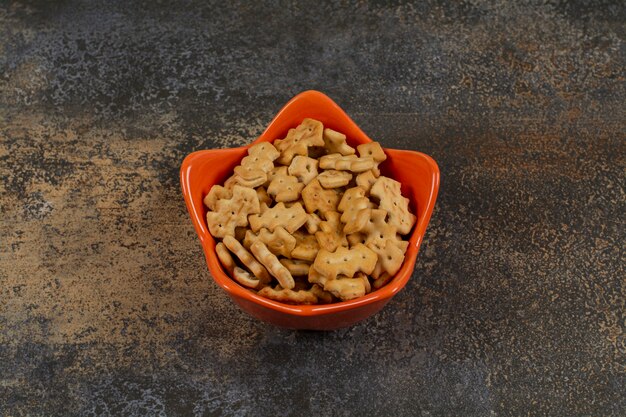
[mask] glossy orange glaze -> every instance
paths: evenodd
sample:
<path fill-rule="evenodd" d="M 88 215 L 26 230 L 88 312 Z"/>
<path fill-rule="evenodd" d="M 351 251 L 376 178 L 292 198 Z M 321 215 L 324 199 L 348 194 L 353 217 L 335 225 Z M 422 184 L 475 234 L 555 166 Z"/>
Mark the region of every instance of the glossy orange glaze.
<path fill-rule="evenodd" d="M 417 222 L 410 234 L 410 243 L 403 265 L 394 278 L 382 288 L 357 299 L 331 304 L 298 306 L 285 304 L 261 297 L 239 285 L 228 276 L 221 266 L 215 251 L 215 241 L 209 232 L 206 223 L 206 209 L 203 204 L 203 198 L 213 185 L 223 183 L 243 157 L 252 144 L 284 137 L 289 129 L 295 127 L 306 117 L 320 120 L 325 126 L 346 134 L 349 144 L 354 146 L 371 141 L 336 103 L 322 93 L 315 91 L 306 91 L 296 96 L 285 105 L 257 140 L 245 147 L 197 151 L 187 156 L 183 162 L 180 173 L 183 195 L 194 226 L 202 245 L 210 272 L 215 280 L 243 310 L 262 320 L 283 327 L 298 329 L 329 330 L 349 326 L 376 313 L 399 291 L 405 286 L 413 271 L 418 251 L 432 213 L 439 187 L 439 168 L 432 158 L 420 152 L 401 150 L 385 149 L 388 158 L 381 166 L 382 173 L 401 182 L 403 195 L 409 198 L 411 208 L 417 216 Z"/>

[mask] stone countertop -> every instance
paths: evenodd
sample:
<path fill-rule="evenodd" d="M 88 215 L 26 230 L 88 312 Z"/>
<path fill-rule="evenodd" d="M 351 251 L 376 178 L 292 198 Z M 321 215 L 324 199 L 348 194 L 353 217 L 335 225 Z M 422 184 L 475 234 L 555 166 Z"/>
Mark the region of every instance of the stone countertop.
<path fill-rule="evenodd" d="M 58 1 L 8 1 L 0 7 L 0 416 L 41 415 L 138 415 L 495 416 L 516 415 L 615 416 L 626 414 L 625 270 L 626 94 L 626 8 L 620 1 L 550 2 L 540 5 L 481 0 L 473 2 L 344 2 L 319 6 L 317 1 L 258 6 L 245 2 L 192 2 Z M 307 88 L 327 93 L 371 136 L 386 146 L 424 151 L 438 162 L 442 175 L 440 195 L 410 283 L 379 314 L 351 328 L 325 333 L 283 330 L 254 320 L 239 310 L 212 281 L 181 196 L 177 171 L 184 156 L 195 150 L 243 145 L 257 136 L 286 101 Z"/>

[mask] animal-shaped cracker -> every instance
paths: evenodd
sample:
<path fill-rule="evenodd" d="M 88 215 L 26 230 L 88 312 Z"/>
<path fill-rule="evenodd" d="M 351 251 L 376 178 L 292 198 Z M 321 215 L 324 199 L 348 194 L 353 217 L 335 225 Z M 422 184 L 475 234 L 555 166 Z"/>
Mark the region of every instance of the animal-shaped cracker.
<path fill-rule="evenodd" d="M 317 296 L 311 292 L 303 290 L 295 291 L 288 289 L 281 288 L 278 285 L 276 289 L 269 286 L 267 286 L 258 291 L 258 295 L 277 301 L 290 304 L 316 304 L 318 300 Z"/>
<path fill-rule="evenodd" d="M 235 267 L 235 263 L 230 253 L 226 247 L 222 242 L 218 242 L 215 249 L 219 260 L 224 268 L 230 273 L 232 273 Z"/>
<path fill-rule="evenodd" d="M 374 251 L 378 256 L 378 263 L 383 271 L 391 275 L 395 275 L 402 265 L 404 258 L 404 251 L 393 240 L 382 240 L 368 244 L 367 247 Z"/>
<path fill-rule="evenodd" d="M 312 213 L 317 210 L 321 212 L 332 211 L 336 211 L 339 200 L 339 193 L 333 189 L 324 189 L 316 178 L 308 184 L 302 191 L 302 196 L 307 212 Z"/>
<path fill-rule="evenodd" d="M 275 255 L 271 253 L 265 244 L 262 241 L 258 240 L 252 244 L 250 248 L 255 257 L 257 258 L 278 281 L 283 288 L 292 289 L 295 284 L 294 280 L 290 272 L 283 266 Z"/>
<path fill-rule="evenodd" d="M 372 207 L 372 203 L 370 201 L 365 195 L 365 190 L 360 187 L 354 187 L 346 190 L 338 206 L 338 210 L 342 212 L 341 221 L 345 223 L 343 231 L 347 234 L 351 234 L 360 231 L 365 225 L 369 217 L 367 210 Z"/>
<path fill-rule="evenodd" d="M 295 155 L 301 155 L 306 156 L 308 152 L 308 147 L 315 146 L 324 146 L 323 135 L 323 126 L 321 122 L 306 117 L 299 126 L 294 129 L 290 129 L 285 139 L 278 139 L 274 141 L 275 148 L 281 153 L 277 160 L 280 164 L 289 165 Z"/>
<path fill-rule="evenodd" d="M 313 234 L 319 230 L 319 225 L 322 221 L 322 220 L 317 214 L 313 213 L 307 213 L 307 220 L 305 224 L 306 229 L 309 234 Z"/>
<path fill-rule="evenodd" d="M 375 162 L 375 167 L 371 169 L 377 178 L 380 175 L 379 164 L 387 159 L 387 157 L 383 150 L 381 146 L 378 142 L 370 142 L 372 143 L 362 144 L 357 147 L 358 152 L 361 157 L 371 157 Z"/>
<path fill-rule="evenodd" d="M 368 195 L 372 185 L 373 185 L 377 178 L 373 170 L 369 170 L 357 175 L 356 178 L 356 185 L 364 189 Z"/>
<path fill-rule="evenodd" d="M 319 163 L 319 167 L 323 169 L 329 169 L 351 171 L 355 173 L 365 172 L 366 171 L 372 169 L 376 166 L 376 162 L 370 157 L 364 157 L 360 158 L 355 155 L 350 155 L 344 156 L 338 153 L 321 156 Z"/>
<path fill-rule="evenodd" d="M 298 199 L 303 188 L 304 184 L 300 183 L 295 176 L 285 175 L 277 175 L 272 180 L 267 191 L 270 196 L 274 197 L 274 200 L 278 202 L 287 202 L 294 201 Z"/>
<path fill-rule="evenodd" d="M 264 284 L 270 283 L 271 278 L 268 272 L 263 265 L 261 265 L 233 236 L 226 236 L 223 240 L 224 245 L 236 256 L 241 260 L 241 261 L 254 275 L 258 279 Z"/>
<path fill-rule="evenodd" d="M 269 173 L 268 171 L 267 180 L 264 185 L 267 187 L 271 184 L 272 180 L 277 176 L 284 175 L 289 175 L 288 172 L 288 167 L 284 166 L 278 166 L 273 168 Z"/>
<path fill-rule="evenodd" d="M 370 142 L 370 143 L 358 145 L 357 148 L 360 157 L 371 157 L 375 162 L 379 163 L 387 159 L 387 157 L 383 150 L 381 146 L 378 142 Z"/>
<path fill-rule="evenodd" d="M 299 202 L 294 203 L 292 206 L 287 208 L 284 203 L 281 202 L 259 215 L 258 214 L 249 216 L 249 220 L 251 228 L 255 233 L 262 228 L 266 228 L 271 231 L 280 226 L 284 227 L 289 233 L 293 233 L 303 225 L 307 219 L 306 213 Z"/>
<path fill-rule="evenodd" d="M 298 155 L 293 158 L 293 159 L 288 169 L 288 174 L 297 177 L 300 182 L 306 185 L 315 178 L 318 174 L 318 161 L 319 160 L 304 156 Z"/>
<path fill-rule="evenodd" d="M 367 213 L 368 217 L 367 221 L 363 228 L 359 231 L 366 236 L 365 244 L 367 245 L 371 243 L 378 243 L 390 240 L 399 240 L 396 234 L 397 228 L 389 223 L 385 220 L 388 214 L 387 210 L 377 209 L 369 209 Z"/>
<path fill-rule="evenodd" d="M 334 302 L 333 301 L 333 296 L 331 293 L 324 290 L 319 285 L 315 284 L 313 284 L 310 289 L 309 291 L 313 294 L 318 298 L 318 303 L 322 304 L 326 304 Z"/>
<path fill-rule="evenodd" d="M 292 251 L 296 245 L 296 238 L 289 233 L 281 226 L 275 228 L 273 232 L 269 232 L 269 230 L 265 228 L 260 228 L 258 235 L 255 235 L 252 231 L 248 230 L 246 233 L 243 243 L 245 247 L 250 248 L 253 243 L 258 240 L 266 244 L 268 248 L 272 253 L 286 257 L 290 256 Z"/>
<path fill-rule="evenodd" d="M 258 198 L 254 189 L 243 187 L 236 184 L 233 189 L 233 193 L 231 198 L 218 200 L 216 204 L 216 210 L 207 212 L 207 224 L 211 233 L 215 237 L 222 238 L 228 235 L 234 236 L 236 226 L 248 226 L 248 215 L 261 212 Z"/>
<path fill-rule="evenodd" d="M 311 264 L 305 261 L 292 259 L 280 259 L 280 261 L 289 271 L 293 276 L 308 276 Z"/>
<path fill-rule="evenodd" d="M 329 128 L 325 128 L 323 133 L 323 137 L 326 149 L 328 149 L 329 153 L 339 153 L 342 155 L 348 155 L 355 154 L 355 149 L 350 146 L 346 143 L 346 136 Z"/>
<path fill-rule="evenodd" d="M 337 248 L 335 252 L 330 252 L 323 249 L 320 250 L 313 264 L 313 268 L 329 279 L 334 279 L 339 275 L 345 275 L 352 278 L 356 272 L 363 272 L 369 275 L 373 270 L 377 261 L 377 254 L 363 244 L 356 244 L 353 248 L 349 249 L 342 247 Z"/>
<path fill-rule="evenodd" d="M 348 247 L 348 242 L 344 233 L 343 232 L 343 226 L 340 220 L 340 213 L 336 212 L 325 212 L 324 215 L 326 220 L 320 223 L 320 228 L 321 230 L 315 233 L 315 238 L 316 238 L 320 248 L 324 249 L 330 252 L 332 252 L 340 246 Z"/>
<path fill-rule="evenodd" d="M 255 190 L 260 203 L 264 203 L 268 205 L 272 203 L 272 199 L 271 198 L 268 194 L 266 189 L 263 187 L 259 187 L 255 189 Z"/>
<path fill-rule="evenodd" d="M 365 234 L 359 232 L 346 235 L 346 237 L 348 241 L 350 247 L 352 247 L 360 243 L 365 244 L 366 236 Z"/>
<path fill-rule="evenodd" d="M 387 210 L 388 214 L 387 222 L 397 228 L 398 233 L 404 235 L 409 233 L 415 222 L 416 218 L 409 210 L 408 206 L 409 200 L 402 196 L 400 183 L 387 177 L 380 176 L 372 186 L 370 194 L 380 200 L 379 207 L 382 209 Z"/>
<path fill-rule="evenodd" d="M 300 231 L 294 232 L 294 236 L 296 239 L 296 247 L 292 250 L 291 255 L 292 258 L 297 259 L 308 261 L 313 261 L 315 258 L 319 250 L 319 245 L 314 235 L 305 234 Z"/>
<path fill-rule="evenodd" d="M 246 183 L 254 183 L 253 187 L 261 185 L 267 180 L 267 173 L 275 167 L 273 161 L 279 157 L 279 152 L 271 143 L 263 142 L 251 146 L 248 150 L 248 156 L 244 157 L 239 166 L 235 167 L 234 172 Z"/>
<path fill-rule="evenodd" d="M 325 284 L 329 279 L 329 278 L 322 274 L 314 268 L 313 264 L 309 269 L 308 280 L 311 283 L 316 284 L 323 288 Z"/>
<path fill-rule="evenodd" d="M 349 300 L 363 296 L 366 292 L 365 284 L 362 277 L 361 276 L 354 278 L 345 278 L 329 280 L 325 283 L 324 290 L 331 293 L 342 300 Z"/>
<path fill-rule="evenodd" d="M 234 279 L 239 283 L 244 286 L 252 289 L 256 288 L 260 285 L 260 281 L 254 277 L 247 271 L 243 269 L 238 267 L 234 267 L 232 274 Z"/>
<path fill-rule="evenodd" d="M 317 179 L 322 186 L 327 189 L 330 188 L 336 188 L 344 186 L 348 184 L 352 178 L 352 174 L 348 172 L 344 171 L 330 170 L 326 170 L 318 175 Z"/>
<path fill-rule="evenodd" d="M 230 199 L 232 196 L 232 188 L 228 189 L 219 185 L 215 185 L 211 187 L 209 193 L 205 197 L 203 201 L 205 205 L 208 209 L 212 211 L 216 209 L 216 204 L 218 200 L 225 199 Z"/>
<path fill-rule="evenodd" d="M 385 285 L 390 281 L 393 276 L 387 273 L 382 273 L 373 283 L 373 287 L 377 289 L 378 289 Z"/>

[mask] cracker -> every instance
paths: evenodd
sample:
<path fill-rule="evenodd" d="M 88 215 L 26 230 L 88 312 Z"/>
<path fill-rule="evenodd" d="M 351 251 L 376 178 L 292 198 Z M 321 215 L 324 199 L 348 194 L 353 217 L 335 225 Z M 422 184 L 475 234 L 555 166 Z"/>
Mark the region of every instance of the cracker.
<path fill-rule="evenodd" d="M 241 268 L 235 266 L 232 273 L 233 278 L 240 284 L 246 287 L 254 289 L 260 285 L 260 280 L 254 277 L 247 271 Z"/>
<path fill-rule="evenodd" d="M 306 222 L 307 218 L 306 213 L 299 202 L 298 202 L 287 208 L 282 202 L 260 214 L 256 214 L 249 216 L 250 225 L 252 230 L 256 232 L 262 228 L 266 228 L 271 231 L 280 226 L 284 227 L 289 233 L 292 233 L 301 227 Z"/>
<path fill-rule="evenodd" d="M 226 247 L 222 242 L 218 242 L 215 247 L 216 253 L 222 265 L 231 275 L 236 265 L 229 251 Z"/>
<path fill-rule="evenodd" d="M 232 176 L 227 179 L 224 183 L 224 188 L 225 188 L 232 191 L 233 188 L 236 184 L 237 186 L 237 177 L 239 177 L 235 174 L 232 175 Z"/>
<path fill-rule="evenodd" d="M 391 275 L 395 275 L 401 267 L 404 260 L 404 253 L 400 247 L 395 244 L 393 240 L 382 240 L 367 245 L 367 247 L 374 251 L 378 255 L 377 266 L 381 270 Z"/>
<path fill-rule="evenodd" d="M 255 189 L 258 198 L 260 203 L 266 203 L 264 204 L 269 205 L 273 202 L 271 198 L 268 194 L 266 189 L 262 186 Z"/>
<path fill-rule="evenodd" d="M 290 129 L 285 139 L 278 139 L 273 142 L 280 153 L 277 162 L 284 165 L 289 165 L 292 161 L 295 155 L 307 156 L 308 152 L 308 147 L 315 146 L 324 146 L 323 135 L 323 126 L 321 122 L 306 117 L 299 126 L 294 129 Z"/>
<path fill-rule="evenodd" d="M 284 166 L 278 166 L 273 168 L 270 172 L 268 172 L 267 180 L 264 185 L 268 187 L 272 181 L 276 176 L 283 175 L 289 175 L 288 172 L 288 167 Z"/>
<path fill-rule="evenodd" d="M 327 281 L 324 290 L 329 292 L 338 298 L 345 301 L 364 296 L 366 292 L 365 285 L 363 280 L 360 276 L 355 278 L 345 278 L 335 279 Z"/>
<path fill-rule="evenodd" d="M 251 146 L 248 150 L 248 155 L 242 159 L 240 165 L 234 168 L 235 174 L 246 182 L 250 182 L 259 183 L 253 187 L 255 187 L 264 183 L 267 179 L 267 173 L 273 169 L 274 165 L 273 161 L 279 157 L 279 152 L 271 143 L 263 142 Z"/>
<path fill-rule="evenodd" d="M 346 190 L 338 206 L 338 210 L 342 212 L 341 221 L 345 223 L 343 231 L 347 234 L 352 234 L 362 230 L 369 218 L 369 214 L 368 209 L 372 208 L 372 204 L 368 198 L 364 196 L 366 191 L 360 187 L 355 187 Z"/>
<path fill-rule="evenodd" d="M 219 185 L 215 185 L 211 187 L 209 193 L 204 197 L 203 201 L 205 205 L 209 210 L 214 211 L 216 208 L 217 201 L 224 199 L 228 199 L 232 198 L 232 188 L 228 189 Z"/>
<path fill-rule="evenodd" d="M 313 264 L 314 269 L 323 275 L 330 279 L 334 279 L 339 275 L 345 275 L 352 278 L 356 272 L 363 272 L 369 275 L 373 270 L 377 261 L 377 254 L 363 244 L 356 244 L 353 248 L 349 249 L 342 247 L 338 247 L 334 252 L 330 252 L 323 249 L 320 250 Z"/>
<path fill-rule="evenodd" d="M 318 303 L 323 304 L 328 304 L 333 302 L 333 297 L 332 293 L 329 292 L 324 290 L 323 288 L 316 284 L 315 284 L 313 285 L 312 285 L 309 291 L 317 297 L 318 301 Z"/>
<path fill-rule="evenodd" d="M 226 236 L 223 240 L 224 245 L 253 273 L 256 278 L 260 280 L 264 284 L 271 282 L 271 277 L 265 267 L 254 258 L 241 244 L 241 243 L 231 236 Z"/>
<path fill-rule="evenodd" d="M 365 244 L 366 239 L 366 235 L 362 233 L 358 232 L 357 233 L 347 234 L 346 237 L 348 241 L 350 247 L 352 247 L 360 243 Z"/>
<path fill-rule="evenodd" d="M 293 236 L 282 227 L 275 227 L 274 232 L 270 232 L 267 228 L 260 228 L 258 235 L 249 230 L 246 233 L 243 243 L 245 247 L 250 248 L 253 243 L 259 240 L 265 244 L 272 253 L 286 257 L 290 256 L 292 251 L 296 245 L 296 238 Z"/>
<path fill-rule="evenodd" d="M 267 191 L 269 195 L 273 197 L 276 202 L 287 202 L 294 201 L 298 199 L 303 188 L 304 184 L 300 183 L 295 176 L 285 175 L 276 175 L 272 180 Z"/>
<path fill-rule="evenodd" d="M 316 304 L 318 300 L 317 296 L 311 292 L 303 290 L 295 291 L 278 287 L 275 289 L 269 286 L 267 286 L 258 291 L 257 294 L 275 301 L 291 304 Z"/>
<path fill-rule="evenodd" d="M 324 275 L 317 271 L 313 265 L 312 264 L 309 270 L 308 279 L 309 283 L 316 284 L 323 288 L 325 284 L 329 279 Z"/>
<path fill-rule="evenodd" d="M 250 188 L 254 188 L 264 184 L 266 181 L 267 176 L 258 177 L 247 180 L 242 177 L 238 175 L 235 175 L 234 178 L 235 183 L 243 187 Z"/>
<path fill-rule="evenodd" d="M 409 202 L 408 198 L 402 196 L 401 191 L 401 186 L 399 182 L 381 175 L 371 187 L 370 194 L 380 200 L 379 207 L 388 211 L 388 223 L 396 227 L 398 232 L 403 235 L 408 234 L 411 230 L 417 218 L 409 210 L 408 206 Z"/>
<path fill-rule="evenodd" d="M 366 194 L 369 194 L 371 187 L 374 183 L 378 177 L 373 170 L 369 170 L 357 175 L 356 178 L 356 185 L 364 189 Z"/>
<path fill-rule="evenodd" d="M 344 156 L 338 153 L 322 156 L 319 161 L 319 167 L 323 169 L 330 169 L 346 171 L 351 171 L 355 173 L 365 172 L 376 167 L 376 163 L 373 158 L 367 157 L 360 158 L 355 155 L 350 155 Z"/>
<path fill-rule="evenodd" d="M 313 213 L 307 213 L 307 219 L 305 225 L 306 229 L 309 234 L 313 234 L 319 230 L 319 225 L 322 221 L 322 220 L 317 214 Z"/>
<path fill-rule="evenodd" d="M 378 289 L 387 284 L 393 277 L 393 276 L 387 273 L 383 273 L 379 278 L 375 279 L 372 285 L 375 289 Z"/>
<path fill-rule="evenodd" d="M 311 265 L 310 263 L 302 260 L 292 259 L 280 259 L 280 261 L 289 271 L 294 277 L 299 276 L 308 276 Z"/>
<path fill-rule="evenodd" d="M 343 226 L 340 220 L 340 213 L 336 212 L 325 212 L 324 216 L 326 220 L 320 223 L 320 228 L 321 230 L 315 233 L 315 237 L 319 245 L 319 247 L 328 251 L 332 252 L 340 246 L 348 247 L 348 242 L 344 233 L 343 232 Z"/>
<path fill-rule="evenodd" d="M 298 180 L 305 185 L 306 185 L 315 178 L 318 174 L 318 161 L 319 160 L 304 156 L 298 155 L 293 158 L 293 159 L 288 169 L 288 174 L 297 177 Z"/>
<path fill-rule="evenodd" d="M 261 212 L 258 198 L 255 190 L 235 185 L 233 189 L 233 193 L 231 198 L 218 200 L 216 204 L 216 210 L 207 212 L 206 216 L 207 220 L 207 224 L 211 233 L 215 237 L 222 238 L 228 235 L 234 236 L 236 226 L 248 226 L 248 215 Z"/>
<path fill-rule="evenodd" d="M 357 147 L 360 157 L 369 157 L 375 160 L 375 167 L 371 169 L 377 178 L 380 175 L 379 164 L 386 160 L 387 156 L 381 146 L 378 142 L 373 142 L 366 144 L 362 144 Z"/>
<path fill-rule="evenodd" d="M 327 189 L 330 188 L 336 188 L 344 186 L 348 184 L 352 178 L 352 174 L 348 172 L 344 171 L 330 170 L 326 170 L 318 175 L 317 179 L 322 186 Z"/>
<path fill-rule="evenodd" d="M 292 250 L 291 255 L 292 258 L 297 259 L 308 261 L 313 261 L 316 257 L 319 250 L 319 245 L 314 235 L 306 234 L 300 231 L 296 231 L 293 235 L 296 239 L 296 247 Z"/>
<path fill-rule="evenodd" d="M 336 211 L 339 200 L 340 199 L 339 194 L 335 189 L 324 189 L 316 178 L 308 184 L 302 191 L 302 196 L 307 212 L 312 213 L 316 211 L 322 212 L 331 211 Z"/>
<path fill-rule="evenodd" d="M 346 135 L 328 128 L 324 128 L 323 137 L 326 149 L 331 153 L 338 153 L 342 155 L 348 155 L 355 154 L 355 149 L 348 145 L 346 141 Z"/>
<path fill-rule="evenodd" d="M 250 250 L 254 255 L 278 281 L 283 288 L 292 289 L 295 284 L 294 280 L 290 272 L 283 266 L 275 255 L 271 253 L 265 244 L 262 241 L 258 240 L 251 245 Z"/>
<path fill-rule="evenodd" d="M 360 157 L 371 157 L 375 162 L 379 163 L 385 161 L 387 157 L 383 150 L 381 146 L 378 142 L 370 142 L 370 143 L 358 145 L 357 148 Z"/>

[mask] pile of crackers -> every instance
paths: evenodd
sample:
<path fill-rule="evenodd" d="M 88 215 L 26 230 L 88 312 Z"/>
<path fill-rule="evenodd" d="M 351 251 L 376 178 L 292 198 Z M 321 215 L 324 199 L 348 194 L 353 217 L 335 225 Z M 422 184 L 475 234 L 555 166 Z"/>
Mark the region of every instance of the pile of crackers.
<path fill-rule="evenodd" d="M 385 285 L 401 267 L 409 243 L 402 238 L 411 231 L 416 219 L 409 209 L 408 199 L 402 196 L 399 182 L 380 174 L 379 165 L 387 158 L 379 143 L 373 142 L 359 145 L 356 149 L 347 144 L 345 134 L 324 127 L 320 121 L 307 118 L 296 128 L 290 129 L 286 137 L 270 143 L 259 143 L 249 148 L 248 153 L 223 185 L 214 185 L 203 200 L 208 209 L 206 217 L 210 233 L 217 239 L 216 252 L 225 270 L 238 283 L 264 297 L 289 304 L 312 304 L 329 303 L 357 298 Z"/>

